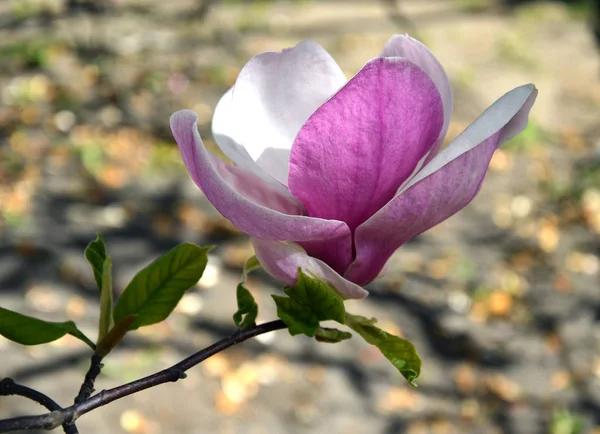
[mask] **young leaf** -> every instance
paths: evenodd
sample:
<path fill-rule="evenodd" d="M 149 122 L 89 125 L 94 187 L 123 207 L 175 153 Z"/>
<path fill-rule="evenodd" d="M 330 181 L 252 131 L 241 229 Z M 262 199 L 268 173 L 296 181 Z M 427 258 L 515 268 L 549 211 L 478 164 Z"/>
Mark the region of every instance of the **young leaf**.
<path fill-rule="evenodd" d="M 360 316 L 346 313 L 346 324 L 365 339 L 365 341 L 377 347 L 382 353 L 400 372 L 408 381 L 413 386 L 417 386 L 414 382 L 420 374 L 421 362 L 413 344 L 408 341 L 388 333 L 375 326 L 376 319 L 370 319 Z"/>
<path fill-rule="evenodd" d="M 329 343 L 337 343 L 351 338 L 352 337 L 351 333 L 332 328 L 327 328 L 319 327 L 316 332 L 315 339 L 320 342 Z"/>
<path fill-rule="evenodd" d="M 107 253 L 105 244 L 100 233 L 98 233 L 97 239 L 89 243 L 85 251 L 85 256 L 89 263 L 91 264 L 96 282 L 100 291 L 100 313 L 98 335 L 97 342 L 100 342 L 107 334 L 113 325 L 113 305 L 112 282 L 112 263 L 110 258 Z"/>
<path fill-rule="evenodd" d="M 255 270 L 261 268 L 261 266 L 256 256 L 255 255 L 251 257 L 245 262 L 245 263 L 243 267 L 242 276 L 242 283 L 246 283 L 248 278 L 249 273 L 250 273 Z"/>
<path fill-rule="evenodd" d="M 113 316 L 113 305 L 112 282 L 112 262 L 109 256 L 104 261 L 103 269 L 102 286 L 100 292 L 100 312 L 98 338 L 97 343 L 107 335 L 114 325 Z"/>
<path fill-rule="evenodd" d="M 237 327 L 242 330 L 255 326 L 255 321 L 258 314 L 258 306 L 250 292 L 240 283 L 237 287 L 236 293 L 238 309 L 233 316 L 233 319 Z"/>
<path fill-rule="evenodd" d="M 95 344 L 81 332 L 72 321 L 60 322 L 51 322 L 28 316 L 6 309 L 0 307 L 0 335 L 12 341 L 25 345 L 36 345 L 51 342 L 56 340 L 67 334 L 69 334 L 81 340 L 95 350 Z"/>
<path fill-rule="evenodd" d="M 343 324 L 345 319 L 345 310 L 343 300 L 341 296 L 325 282 L 307 275 L 301 270 L 299 270 L 299 276 L 297 285 L 285 287 L 284 291 L 289 297 L 302 304 L 310 308 L 314 313 L 319 321 L 324 320 L 334 320 Z"/>
<path fill-rule="evenodd" d="M 310 337 L 314 337 L 319 325 L 319 320 L 313 311 L 307 306 L 287 297 L 272 295 L 277 307 L 277 315 L 288 327 L 289 333 L 293 336 L 299 334 L 304 334 Z"/>
<path fill-rule="evenodd" d="M 85 257 L 92 267 L 97 286 L 100 290 L 102 287 L 104 262 L 108 256 L 106 250 L 106 248 L 101 233 L 98 232 L 96 240 L 90 242 L 86 248 L 84 253 Z"/>
<path fill-rule="evenodd" d="M 118 321 L 102 339 L 98 341 L 95 353 L 103 357 L 109 354 L 112 350 L 124 337 L 136 319 L 138 315 L 127 315 Z"/>
<path fill-rule="evenodd" d="M 208 260 L 207 254 L 213 247 L 202 248 L 188 243 L 183 243 L 156 260 L 136 274 L 117 301 L 114 311 L 114 323 L 118 322 L 127 315 L 138 315 L 136 319 L 131 326 L 132 330 L 162 321 L 168 317 L 186 291 L 195 285 L 201 277 Z"/>

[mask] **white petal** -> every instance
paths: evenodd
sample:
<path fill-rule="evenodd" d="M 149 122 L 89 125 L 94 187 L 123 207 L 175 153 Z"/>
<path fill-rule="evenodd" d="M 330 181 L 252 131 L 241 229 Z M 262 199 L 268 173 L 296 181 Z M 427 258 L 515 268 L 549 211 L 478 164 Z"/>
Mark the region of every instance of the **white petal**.
<path fill-rule="evenodd" d="M 214 139 L 219 147 L 227 156 L 233 162 L 240 167 L 248 168 L 248 162 L 255 162 L 252 158 L 240 143 L 239 128 L 236 130 L 235 121 L 232 111 L 233 103 L 233 86 L 222 96 L 215 108 L 211 126 Z"/>
<path fill-rule="evenodd" d="M 285 186 L 289 185 L 288 184 L 290 161 L 291 149 L 286 149 L 282 148 L 278 149 L 274 148 L 267 148 L 258 158 L 256 162 L 260 169 Z"/>
<path fill-rule="evenodd" d="M 280 160 L 284 155 L 279 150 L 290 150 L 296 135 L 308 117 L 346 82 L 345 76 L 333 58 L 319 45 L 311 41 L 303 41 L 294 47 L 278 52 L 266 52 L 253 57 L 242 69 L 234 87 L 231 110 L 223 110 L 223 118 L 218 120 L 219 133 L 232 139 L 244 147 L 247 152 L 256 162 L 260 157 L 260 166 L 275 178 L 287 185 L 287 162 L 283 168 Z"/>
<path fill-rule="evenodd" d="M 232 162 L 256 175 L 280 191 L 287 192 L 287 190 L 282 183 L 277 181 L 282 174 L 275 172 L 279 177 L 274 177 L 261 168 L 260 162 L 258 163 L 250 156 L 244 147 L 240 145 L 239 131 L 235 127 L 235 118 L 232 113 L 233 101 L 233 87 L 222 96 L 215 109 L 212 121 L 212 132 L 216 143 L 223 152 Z M 284 179 L 287 180 L 287 173 Z"/>

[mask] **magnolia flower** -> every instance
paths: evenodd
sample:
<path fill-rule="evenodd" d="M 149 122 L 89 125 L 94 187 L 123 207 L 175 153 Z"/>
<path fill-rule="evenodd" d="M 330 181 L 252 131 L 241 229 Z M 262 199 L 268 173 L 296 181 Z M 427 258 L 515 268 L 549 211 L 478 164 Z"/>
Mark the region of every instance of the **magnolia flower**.
<path fill-rule="evenodd" d="M 171 116 L 171 127 L 190 175 L 216 209 L 237 227 L 251 236 L 258 260 L 266 271 L 284 284 L 292 285 L 297 282 L 299 268 L 326 280 L 346 298 L 364 298 L 368 293 L 362 287 L 379 276 L 387 260 L 404 243 L 453 215 L 469 203 L 479 191 L 494 151 L 524 129 L 538 90 L 531 84 L 516 88 L 501 97 L 448 146 L 440 150 L 449 125 L 452 109 L 452 93 L 447 75 L 435 56 L 421 43 L 406 35 L 395 35 L 388 41 L 379 57 L 370 60 L 349 82 L 332 57 L 315 42 L 305 41 L 281 52 L 264 52 L 250 59 L 241 71 L 234 86 L 222 97 L 215 110 L 212 126 L 215 142 L 234 164 L 228 164 L 207 150 L 197 131 L 197 115 L 188 109 L 177 112 Z"/>

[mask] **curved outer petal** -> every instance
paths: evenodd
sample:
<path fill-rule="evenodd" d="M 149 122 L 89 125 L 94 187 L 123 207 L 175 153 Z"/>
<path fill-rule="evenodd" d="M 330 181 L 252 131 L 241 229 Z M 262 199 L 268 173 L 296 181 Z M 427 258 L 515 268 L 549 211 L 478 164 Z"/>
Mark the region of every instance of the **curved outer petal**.
<path fill-rule="evenodd" d="M 361 287 L 345 279 L 337 273 L 325 263 L 308 255 L 304 249 L 296 244 L 277 241 L 272 241 L 253 238 L 252 240 L 257 258 L 265 270 L 272 276 L 286 285 L 295 285 L 298 280 L 298 268 L 300 268 L 305 272 L 321 278 L 327 281 L 344 297 L 348 299 L 361 299 L 367 296 L 368 292 Z"/>
<path fill-rule="evenodd" d="M 512 90 L 497 101 L 410 181 L 395 198 L 356 230 L 355 236 L 356 258 L 345 274 L 346 278 L 360 284 L 366 284 L 376 277 L 387 260 L 395 250 L 407 241 L 451 216 L 468 204 L 478 192 L 482 183 L 492 155 L 496 148 L 512 138 L 526 126 L 528 115 L 537 95 L 537 91 L 533 85 L 527 85 Z"/>
<path fill-rule="evenodd" d="M 268 173 L 283 184 L 287 186 L 287 167 L 289 151 L 296 135 L 308 117 L 347 81 L 344 74 L 333 58 L 317 43 L 310 41 L 303 41 L 294 47 L 278 52 L 265 52 L 252 57 L 241 71 L 233 89 L 231 105 L 220 104 L 215 111 L 219 135 L 225 136 L 242 145 L 250 156 Z M 231 155 L 224 149 L 228 156 L 235 162 L 238 155 Z"/>
<path fill-rule="evenodd" d="M 394 195 L 402 183 L 413 171 L 418 162 L 430 149 L 439 135 L 443 119 L 441 99 L 433 83 L 423 70 L 407 59 L 397 58 L 377 58 L 367 63 L 359 73 L 310 117 L 296 137 L 290 160 L 289 188 L 293 195 L 304 203 L 310 216 L 346 221 L 352 230 L 387 203 Z"/>
<path fill-rule="evenodd" d="M 170 121 L 172 131 L 181 151 L 184 162 L 192 178 L 219 212 L 241 230 L 253 236 L 268 239 L 303 241 L 343 239 L 350 237 L 349 229 L 344 222 L 319 219 L 298 215 L 302 210 L 301 204 L 290 195 L 283 195 L 256 176 L 241 168 L 227 164 L 209 152 L 202 142 L 197 129 L 197 114 L 189 110 L 183 110 L 173 114 Z"/>

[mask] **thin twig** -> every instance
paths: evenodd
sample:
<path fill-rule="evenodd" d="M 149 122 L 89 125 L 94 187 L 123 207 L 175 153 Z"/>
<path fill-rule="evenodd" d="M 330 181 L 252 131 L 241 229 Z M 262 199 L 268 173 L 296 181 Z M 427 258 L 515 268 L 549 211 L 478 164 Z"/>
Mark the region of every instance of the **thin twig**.
<path fill-rule="evenodd" d="M 3 396 L 15 395 L 27 398 L 41 405 L 50 411 L 62 410 L 62 407 L 52 399 L 43 393 L 25 386 L 17 384 L 10 378 L 4 378 L 0 383 L 0 395 Z"/>
<path fill-rule="evenodd" d="M 15 395 L 27 398 L 43 406 L 52 412 L 57 411 L 63 411 L 62 407 L 52 399 L 43 393 L 25 386 L 16 383 L 10 378 L 4 378 L 0 383 L 0 396 L 6 396 Z M 64 423 L 63 428 L 65 434 L 78 434 L 78 431 L 74 423 L 68 424 Z M 15 428 L 11 430 L 21 429 L 19 428 Z"/>
<path fill-rule="evenodd" d="M 255 326 L 249 329 L 237 331 L 233 334 L 196 353 L 171 367 L 154 374 L 115 388 L 102 391 L 84 401 L 66 408 L 53 411 L 42 415 L 21 417 L 10 419 L 0 420 L 0 433 L 18 430 L 43 429 L 50 430 L 62 425 L 70 424 L 86 413 L 111 402 L 149 388 L 168 382 L 174 382 L 187 376 L 184 372 L 214 355 L 244 341 L 259 335 L 287 327 L 283 321 L 278 320 Z"/>
<path fill-rule="evenodd" d="M 88 370 L 85 376 L 84 381 L 81 386 L 78 394 L 74 400 L 74 404 L 79 404 L 89 398 L 94 391 L 94 384 L 96 379 L 100 373 L 103 366 L 102 362 L 103 356 L 94 353 L 91 358 L 90 368 Z M 77 427 L 75 425 L 74 421 L 63 424 L 63 428 L 66 434 L 79 434 Z"/>
<path fill-rule="evenodd" d="M 100 373 L 103 366 L 102 361 L 103 357 L 94 353 L 91 358 L 90 368 L 89 369 L 85 376 L 84 382 L 82 384 L 79 392 L 77 396 L 74 401 L 75 405 L 82 402 L 89 398 L 94 391 L 94 384 L 95 380 Z"/>

